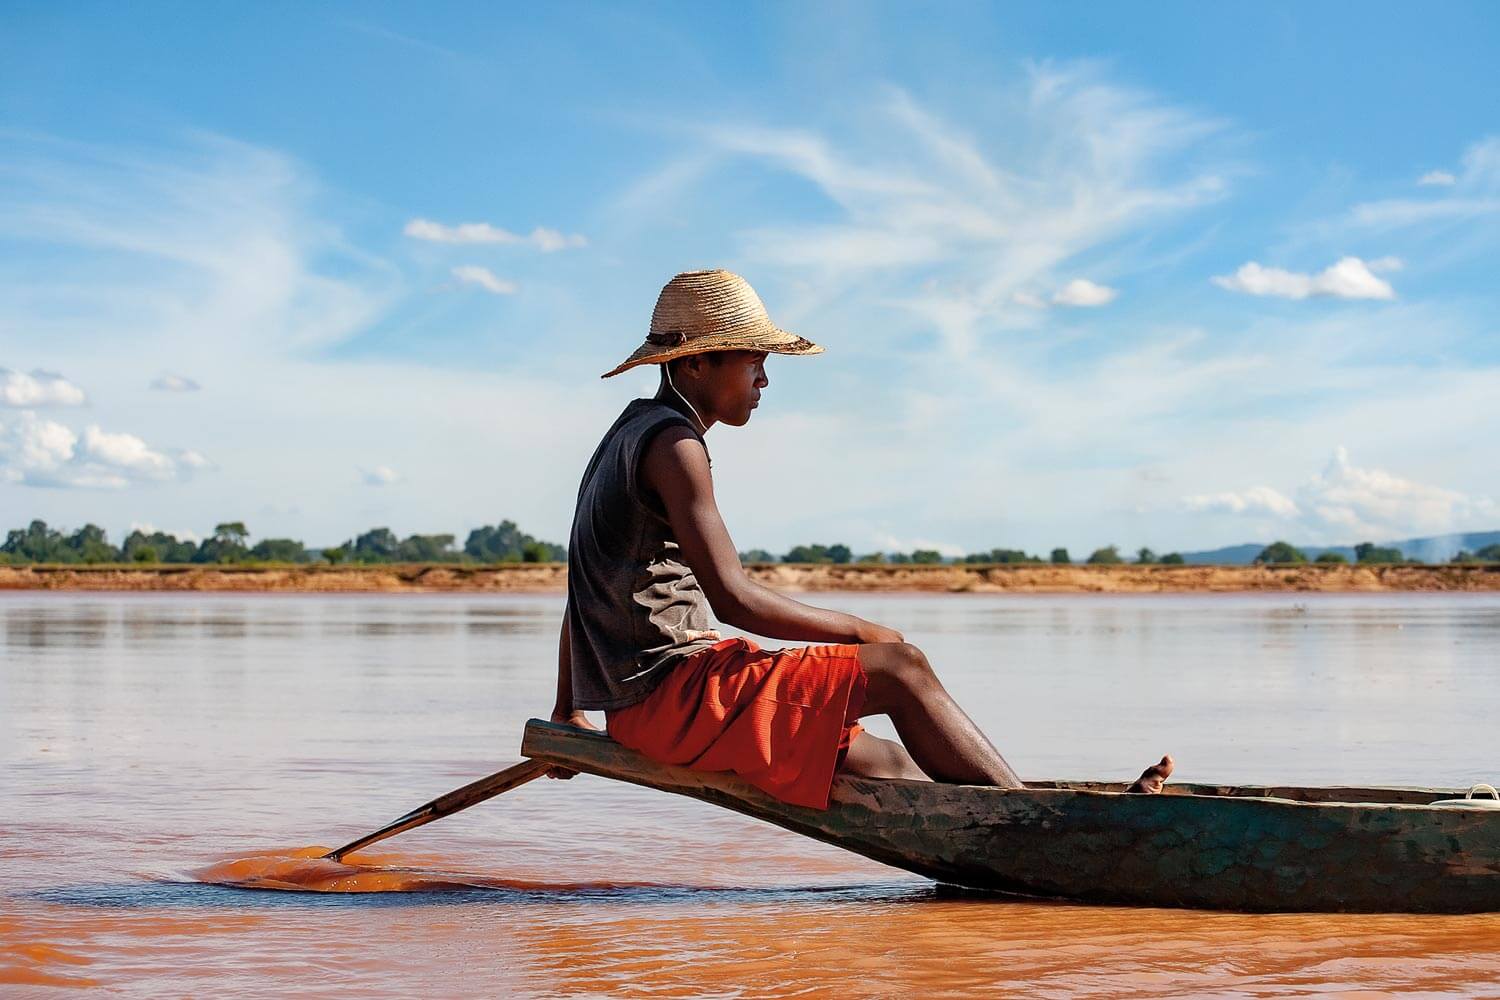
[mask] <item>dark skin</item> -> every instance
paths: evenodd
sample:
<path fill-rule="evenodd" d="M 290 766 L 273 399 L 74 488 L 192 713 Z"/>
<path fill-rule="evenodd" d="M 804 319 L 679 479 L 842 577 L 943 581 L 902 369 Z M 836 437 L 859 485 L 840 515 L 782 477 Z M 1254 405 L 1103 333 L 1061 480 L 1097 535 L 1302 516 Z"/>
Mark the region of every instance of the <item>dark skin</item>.
<path fill-rule="evenodd" d="M 725 624 L 758 635 L 797 642 L 855 644 L 869 683 L 861 716 L 887 715 L 901 738 L 899 744 L 862 732 L 852 742 L 842 770 L 857 775 L 1020 788 L 1023 784 L 998 751 L 948 693 L 923 654 L 894 628 L 844 613 L 804 604 L 752 581 L 744 569 L 716 504 L 707 453 L 694 434 L 677 426 L 655 436 L 641 461 L 640 482 L 660 500 L 687 565 L 692 569 L 717 618 Z M 671 365 L 672 390 L 664 376 L 655 398 L 683 412 L 704 434 L 717 423 L 741 426 L 748 422 L 768 384 L 764 352 L 724 351 L 681 358 Z M 594 729 L 583 713 L 572 708 L 568 635 L 564 625 L 559 649 L 559 680 L 552 720 Z M 1131 791 L 1158 792 L 1173 766 L 1166 756 L 1132 785 Z"/>

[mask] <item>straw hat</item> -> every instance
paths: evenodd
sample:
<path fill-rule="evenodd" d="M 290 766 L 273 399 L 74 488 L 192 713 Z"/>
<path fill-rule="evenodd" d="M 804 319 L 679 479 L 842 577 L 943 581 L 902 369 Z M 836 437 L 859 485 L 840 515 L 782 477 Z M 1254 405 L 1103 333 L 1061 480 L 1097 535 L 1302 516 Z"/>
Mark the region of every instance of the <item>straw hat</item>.
<path fill-rule="evenodd" d="M 758 295 L 742 277 L 723 269 L 682 272 L 669 281 L 658 297 L 646 341 L 620 365 L 601 377 L 607 378 L 642 364 L 662 363 L 688 355 L 716 351 L 745 350 L 797 355 L 821 354 L 824 348 L 774 325 Z"/>

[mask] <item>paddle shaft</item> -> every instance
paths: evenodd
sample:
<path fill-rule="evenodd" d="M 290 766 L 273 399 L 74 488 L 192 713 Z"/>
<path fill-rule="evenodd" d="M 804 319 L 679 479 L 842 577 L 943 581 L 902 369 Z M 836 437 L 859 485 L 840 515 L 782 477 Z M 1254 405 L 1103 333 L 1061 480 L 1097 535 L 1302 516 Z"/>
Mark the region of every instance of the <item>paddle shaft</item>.
<path fill-rule="evenodd" d="M 527 760 L 449 792 L 413 810 L 378 830 L 325 854 L 323 858 L 338 861 L 348 854 L 377 842 L 450 815 L 536 779 L 548 771 L 553 765 L 538 760 Z"/>

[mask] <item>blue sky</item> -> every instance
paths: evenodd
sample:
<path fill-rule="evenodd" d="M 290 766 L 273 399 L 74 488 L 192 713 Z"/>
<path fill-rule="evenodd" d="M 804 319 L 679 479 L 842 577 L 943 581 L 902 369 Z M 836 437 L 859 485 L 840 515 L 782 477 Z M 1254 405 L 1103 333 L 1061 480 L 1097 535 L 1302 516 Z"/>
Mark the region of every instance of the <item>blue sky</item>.
<path fill-rule="evenodd" d="M 772 360 L 767 398 L 750 426 L 710 433 L 720 505 L 741 548 L 843 541 L 858 550 L 1124 545 L 1187 550 L 1274 536 L 1322 544 L 1500 527 L 1500 344 L 1495 273 L 1500 247 L 1500 11 L 1490 4 L 1136 5 L 558 5 L 360 5 L 7 5 L 0 27 L 0 520 L 103 524 L 118 540 L 133 524 L 204 535 L 217 520 L 244 519 L 255 534 L 330 544 L 368 527 L 455 533 L 508 516 L 539 535 L 564 541 L 581 466 L 620 406 L 654 387 L 649 372 L 598 380 L 642 338 L 657 290 L 676 270 L 723 265 L 747 276 L 780 324 L 828 346 L 819 358 Z"/>

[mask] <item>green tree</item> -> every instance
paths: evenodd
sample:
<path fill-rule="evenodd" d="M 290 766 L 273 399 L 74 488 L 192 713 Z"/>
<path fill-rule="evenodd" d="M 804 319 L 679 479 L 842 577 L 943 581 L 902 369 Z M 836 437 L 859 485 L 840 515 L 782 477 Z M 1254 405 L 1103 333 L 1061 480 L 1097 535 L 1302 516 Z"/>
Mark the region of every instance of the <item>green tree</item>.
<path fill-rule="evenodd" d="M 835 564 L 846 564 L 852 561 L 852 552 L 849 547 L 841 543 L 836 543 L 828 547 L 827 552 L 828 559 Z"/>
<path fill-rule="evenodd" d="M 1476 558 L 1489 562 L 1493 562 L 1500 561 L 1500 543 L 1494 543 L 1478 549 L 1475 553 Z"/>
<path fill-rule="evenodd" d="M 356 536 L 352 555 L 355 562 L 366 563 L 381 563 L 393 561 L 400 546 L 398 538 L 389 528 L 378 527 Z"/>
<path fill-rule="evenodd" d="M 465 555 L 482 562 L 496 563 L 525 561 L 528 545 L 537 544 L 545 546 L 546 558 L 540 561 L 555 562 L 566 561 L 566 548 L 554 543 L 541 541 L 522 531 L 511 520 L 503 520 L 498 525 L 481 527 L 470 532 L 463 549 Z"/>
<path fill-rule="evenodd" d="M 1314 561 L 1319 564 L 1347 564 L 1348 560 L 1342 553 L 1334 551 L 1326 551 L 1319 554 Z"/>
<path fill-rule="evenodd" d="M 930 565 L 935 564 L 939 564 L 943 562 L 943 557 L 939 551 L 930 549 L 918 549 L 911 552 L 911 561 L 916 564 Z"/>
<path fill-rule="evenodd" d="M 158 561 L 171 564 L 184 564 L 193 562 L 199 547 L 192 542 L 178 540 L 175 536 L 158 531 L 147 534 L 138 529 L 132 531 L 122 546 L 122 555 L 125 560 L 138 561 L 136 554 L 141 548 L 151 548 L 156 556 L 151 561 Z"/>
<path fill-rule="evenodd" d="M 69 549 L 61 532 L 49 528 L 44 520 L 32 520 L 26 529 L 13 529 L 8 532 L 6 541 L 0 550 L 16 558 L 16 561 L 28 563 L 69 562 L 76 561 L 76 554 Z"/>
<path fill-rule="evenodd" d="M 1307 557 L 1301 550 L 1284 541 L 1276 541 L 1264 548 L 1253 561 L 1258 564 L 1301 564 L 1307 562 Z"/>
<path fill-rule="evenodd" d="M 913 562 L 911 554 L 897 552 L 889 555 L 887 560 L 892 564 L 909 564 Z"/>
<path fill-rule="evenodd" d="M 548 541 L 531 540 L 520 551 L 520 562 L 567 562 L 567 549 L 561 546 L 556 546 Z"/>
<path fill-rule="evenodd" d="M 1060 565 L 1069 565 L 1072 561 L 1067 548 L 1055 548 L 1051 551 L 1050 558 L 1050 563 Z"/>
<path fill-rule="evenodd" d="M 228 545 L 244 548 L 250 535 L 243 522 L 236 521 L 217 524 L 214 529 L 214 537 Z"/>
<path fill-rule="evenodd" d="M 970 563 L 1017 564 L 1041 562 L 1037 558 L 1029 555 L 1022 550 L 997 548 L 984 553 L 978 553 L 965 556 L 963 562 Z"/>
<path fill-rule="evenodd" d="M 1096 550 L 1088 557 L 1087 563 L 1093 565 L 1114 565 L 1121 564 L 1123 560 L 1116 546 L 1110 545 Z"/>
<path fill-rule="evenodd" d="M 832 561 L 827 547 L 821 544 L 799 545 L 794 547 L 783 556 L 782 563 L 827 563 Z"/>
<path fill-rule="evenodd" d="M 338 564 L 344 562 L 348 556 L 348 551 L 351 544 L 347 542 L 342 545 L 329 547 L 323 549 L 321 554 L 323 559 L 331 565 Z"/>
<path fill-rule="evenodd" d="M 242 521 L 220 523 L 215 526 L 213 535 L 202 542 L 193 556 L 193 561 L 199 563 L 231 563 L 240 561 L 247 553 L 246 543 L 249 533 Z"/>
<path fill-rule="evenodd" d="M 413 534 L 399 543 L 394 558 L 401 562 L 443 562 L 456 560 L 459 554 L 453 549 L 455 536 L 451 534 L 435 534 L 429 535 Z"/>
<path fill-rule="evenodd" d="M 1185 559 L 1183 555 L 1176 552 L 1164 554 L 1160 559 L 1160 563 L 1164 565 L 1185 565 Z"/>
<path fill-rule="evenodd" d="M 759 548 L 755 548 L 738 554 L 742 564 L 773 563 L 777 561 L 776 557 L 770 552 L 764 549 Z"/>
<path fill-rule="evenodd" d="M 1355 546 L 1356 561 L 1363 564 L 1392 564 L 1407 561 L 1399 549 L 1391 547 L 1381 547 L 1365 541 Z"/>
<path fill-rule="evenodd" d="M 1153 550 L 1148 547 L 1142 547 L 1137 551 L 1136 563 L 1140 565 L 1150 565 L 1158 562 L 1157 554 Z"/>
<path fill-rule="evenodd" d="M 297 540 L 282 538 L 262 539 L 248 553 L 249 558 L 262 561 L 299 563 L 308 561 L 309 557 L 302 542 Z"/>
<path fill-rule="evenodd" d="M 158 554 L 155 548 L 147 543 L 136 547 L 132 552 L 130 557 L 132 561 L 139 563 L 157 563 L 159 560 Z"/>
<path fill-rule="evenodd" d="M 67 547 L 75 553 L 78 560 L 87 563 L 93 564 L 119 561 L 121 557 L 120 551 L 108 542 L 106 534 L 103 529 L 93 524 L 86 524 L 67 539 Z"/>
<path fill-rule="evenodd" d="M 1449 560 L 1453 564 L 1476 564 L 1481 562 L 1474 553 L 1464 550 L 1460 550 Z"/>
<path fill-rule="evenodd" d="M 878 552 L 869 553 L 858 557 L 857 562 L 861 564 L 884 564 L 888 561 L 884 552 L 876 551 Z"/>

